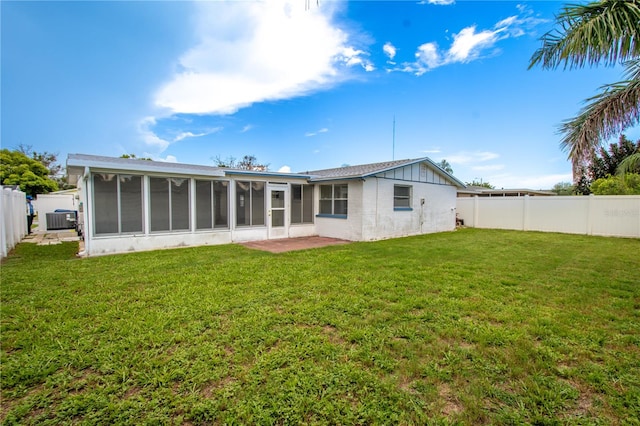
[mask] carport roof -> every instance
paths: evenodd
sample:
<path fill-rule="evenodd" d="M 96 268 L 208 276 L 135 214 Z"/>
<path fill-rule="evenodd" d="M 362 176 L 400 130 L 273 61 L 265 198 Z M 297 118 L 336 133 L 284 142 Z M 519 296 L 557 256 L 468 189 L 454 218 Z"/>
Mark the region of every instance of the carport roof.
<path fill-rule="evenodd" d="M 91 169 L 104 170 L 125 171 L 132 172 L 136 171 L 145 172 L 172 173 L 218 177 L 225 177 L 225 171 L 218 167 L 156 161 L 150 161 L 138 159 L 120 158 L 80 154 L 69 154 L 67 160 L 67 172 L 70 177 L 73 175 L 83 175 L 86 167 Z"/>

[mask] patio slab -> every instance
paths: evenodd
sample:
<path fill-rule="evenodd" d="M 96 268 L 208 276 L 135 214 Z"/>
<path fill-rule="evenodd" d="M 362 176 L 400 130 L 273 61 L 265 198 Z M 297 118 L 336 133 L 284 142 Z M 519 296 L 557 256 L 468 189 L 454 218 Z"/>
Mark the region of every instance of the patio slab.
<path fill-rule="evenodd" d="M 334 238 L 315 236 L 310 237 L 288 238 L 271 240 L 253 241 L 240 244 L 249 248 L 266 251 L 273 253 L 279 253 L 291 251 L 309 249 L 335 245 L 349 244 L 351 241 Z"/>

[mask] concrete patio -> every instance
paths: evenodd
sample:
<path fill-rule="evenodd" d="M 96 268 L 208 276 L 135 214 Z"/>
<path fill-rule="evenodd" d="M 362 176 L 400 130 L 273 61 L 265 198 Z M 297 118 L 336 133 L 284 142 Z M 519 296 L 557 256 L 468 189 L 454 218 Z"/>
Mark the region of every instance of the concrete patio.
<path fill-rule="evenodd" d="M 241 243 L 243 246 L 254 249 L 266 251 L 273 253 L 277 253 L 323 247 L 327 246 L 347 244 L 351 241 L 327 237 L 311 236 L 311 237 L 289 238 L 269 240 L 255 241 Z"/>

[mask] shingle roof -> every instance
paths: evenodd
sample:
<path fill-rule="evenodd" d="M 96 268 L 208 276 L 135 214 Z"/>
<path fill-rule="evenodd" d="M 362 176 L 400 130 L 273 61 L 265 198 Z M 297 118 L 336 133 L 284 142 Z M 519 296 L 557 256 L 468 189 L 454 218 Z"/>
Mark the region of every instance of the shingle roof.
<path fill-rule="evenodd" d="M 450 179 L 457 187 L 466 188 L 465 184 L 453 176 L 442 169 L 435 163 L 427 157 L 421 158 L 399 160 L 336 168 L 302 172 L 310 176 L 310 182 L 343 179 L 363 178 L 398 168 L 422 162 L 428 163 L 431 167 Z"/>
<path fill-rule="evenodd" d="M 407 165 L 426 160 L 423 158 L 418 159 L 407 159 L 360 165 L 335 168 L 304 172 L 314 178 L 353 178 L 364 177 Z"/>

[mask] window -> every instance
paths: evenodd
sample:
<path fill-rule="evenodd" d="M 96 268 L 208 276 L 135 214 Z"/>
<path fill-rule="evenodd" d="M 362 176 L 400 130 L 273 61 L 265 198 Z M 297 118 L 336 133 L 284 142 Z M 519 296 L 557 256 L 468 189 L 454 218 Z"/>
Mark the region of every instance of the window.
<path fill-rule="evenodd" d="M 141 232 L 143 231 L 142 177 L 131 175 L 103 174 L 95 173 L 93 179 L 94 230 L 96 235 L 103 234 L 111 234 Z"/>
<path fill-rule="evenodd" d="M 228 182 L 224 181 L 214 181 L 196 180 L 196 229 L 228 228 Z"/>
<path fill-rule="evenodd" d="M 411 199 L 412 186 L 394 185 L 394 209 L 404 210 L 411 209 L 412 204 Z"/>
<path fill-rule="evenodd" d="M 236 226 L 257 226 L 265 224 L 265 182 L 260 182 L 238 181 L 236 184 Z"/>
<path fill-rule="evenodd" d="M 348 184 L 336 184 L 334 185 L 320 185 L 320 214 L 327 215 L 335 215 L 346 216 L 348 209 Z"/>
<path fill-rule="evenodd" d="M 313 223 L 313 185 L 309 185 L 291 184 L 291 223 L 294 224 Z"/>
<path fill-rule="evenodd" d="M 190 210 L 189 201 L 189 179 L 172 177 L 168 178 L 150 177 L 150 213 L 151 231 L 165 231 L 188 230 Z"/>

